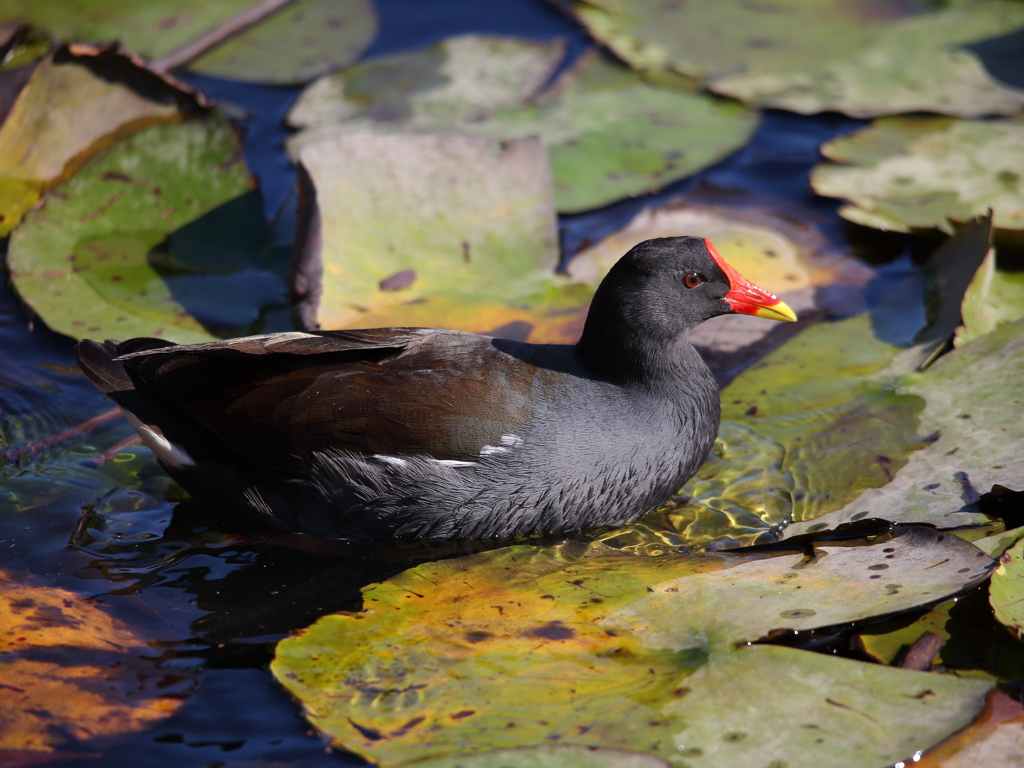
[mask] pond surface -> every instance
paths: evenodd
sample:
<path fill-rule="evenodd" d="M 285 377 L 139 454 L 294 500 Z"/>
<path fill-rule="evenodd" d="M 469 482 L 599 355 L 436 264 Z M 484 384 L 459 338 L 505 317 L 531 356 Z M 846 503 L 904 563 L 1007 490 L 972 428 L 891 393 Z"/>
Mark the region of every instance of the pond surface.
<path fill-rule="evenodd" d="M 0 463 L 0 549 L 3 565 L 104 604 L 117 616 L 157 637 L 152 653 L 162 686 L 188 697 L 180 711 L 154 729 L 110 744 L 101 754 L 66 754 L 60 765 L 103 766 L 358 765 L 361 761 L 326 751 L 287 695 L 273 682 L 267 668 L 276 641 L 326 613 L 360 608 L 360 587 L 403 571 L 408 563 L 309 553 L 254 539 L 255 534 L 198 503 L 186 501 L 145 449 L 134 447 L 104 461 L 102 452 L 133 433 L 118 419 L 92 433 Z M 789 204 L 824 222 L 822 232 L 880 269 L 867 298 L 876 305 L 876 322 L 895 339 L 909 339 L 923 322 L 923 304 L 885 302 L 897 287 L 919 284 L 920 276 L 906 239 L 872 233 L 842 222 L 835 213 L 839 203 L 809 193 L 808 176 L 822 142 L 865 124 L 833 113 L 809 118 L 769 110 L 750 144 L 720 163 L 653 196 L 624 201 L 604 209 L 560 219 L 565 258 L 624 225 L 643 207 L 698 188 L 721 195 L 738 190 Z M 110 403 L 89 384 L 74 365 L 71 339 L 49 332 L 4 284 L 0 289 L 0 428 L 5 446 L 18 446 L 50 436 L 109 410 Z M 587 45 L 578 27 L 540 0 L 493 0 L 487 3 L 378 0 L 382 32 L 367 57 L 423 46 L 455 33 L 480 32 L 568 38 L 573 52 Z M 241 116 L 247 161 L 260 180 L 264 207 L 279 244 L 291 242 L 295 220 L 294 171 L 280 146 L 287 133 L 281 121 L 300 89 L 250 85 L 193 76 L 188 81 Z M 269 316 L 264 331 L 287 330 L 287 312 Z"/>

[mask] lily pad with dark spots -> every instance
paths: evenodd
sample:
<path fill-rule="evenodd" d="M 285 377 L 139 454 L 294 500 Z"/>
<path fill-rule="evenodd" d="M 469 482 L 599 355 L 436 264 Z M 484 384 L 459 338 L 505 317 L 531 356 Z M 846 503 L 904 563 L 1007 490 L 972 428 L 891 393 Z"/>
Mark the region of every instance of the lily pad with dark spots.
<path fill-rule="evenodd" d="M 683 3 L 654 0 L 576 0 L 573 11 L 590 32 L 625 61 L 649 77 L 683 84 L 705 82 L 714 92 L 737 98 L 752 106 L 778 108 L 809 114 L 833 110 L 860 117 L 923 111 L 970 117 L 1013 114 L 1024 105 L 1024 92 L 994 79 L 968 45 L 1024 27 L 1024 10 L 1017 3 L 1000 0 L 965 3 L 923 14 L 925 7 L 899 2 L 792 0 L 768 3 L 743 2 Z"/>
<path fill-rule="evenodd" d="M 118 140 L 155 125 L 179 122 L 187 115 L 195 116 L 204 111 L 196 95 L 144 68 L 138 61 L 116 51 L 78 45 L 56 51 L 37 65 L 0 128 L 0 235 L 9 234 L 45 190 L 71 177 L 89 158 Z"/>
<path fill-rule="evenodd" d="M 209 31 L 253 5 L 252 0 L 147 0 L 143 2 L 124 2 L 112 0 L 6 0 L 0 10 L 0 22 L 17 22 L 29 24 L 57 39 L 101 44 L 120 40 L 130 50 L 152 60 L 162 56 Z"/>
<path fill-rule="evenodd" d="M 557 209 L 561 212 L 578 212 L 655 190 L 715 163 L 746 144 L 756 127 L 758 115 L 735 102 L 651 85 L 625 67 L 589 53 L 542 94 L 538 93 L 557 62 L 548 58 L 552 45 L 460 36 L 429 50 L 373 61 L 317 82 L 308 88 L 288 117 L 291 123 L 307 129 L 291 140 L 292 151 L 318 137 L 369 131 L 377 133 L 411 132 L 475 134 L 501 140 L 538 136 L 550 152 Z"/>
<path fill-rule="evenodd" d="M 224 119 L 212 114 L 208 118 L 148 129 L 101 152 L 69 180 L 48 193 L 43 206 L 31 212 L 12 237 L 8 257 L 11 276 L 17 290 L 51 328 L 76 338 L 120 338 L 155 336 L 181 342 L 196 342 L 246 331 L 258 317 L 262 307 L 286 302 L 284 283 L 273 274 L 269 260 L 247 256 L 266 227 L 258 200 L 243 197 L 254 189 L 234 133 Z"/>
<path fill-rule="evenodd" d="M 904 231 L 935 228 L 952 234 L 954 223 L 963 223 L 992 209 L 995 232 L 1024 230 L 1024 195 L 1020 181 L 1024 164 L 1024 119 L 967 120 L 937 117 L 895 117 L 881 119 L 859 132 L 828 142 L 821 148 L 824 155 L 835 163 L 816 165 L 810 181 L 818 194 L 845 199 L 849 203 L 840 209 L 840 215 L 855 223 L 885 230 Z"/>
<path fill-rule="evenodd" d="M 1024 542 L 1019 542 L 1000 556 L 998 568 L 993 575 L 990 590 L 990 601 L 997 619 L 1020 639 L 1024 641 Z"/>
<path fill-rule="evenodd" d="M 897 611 L 936 600 L 985 579 L 994 563 L 958 537 L 917 529 L 870 540 L 816 544 L 812 549 L 638 558 L 592 544 L 564 544 L 552 550 L 521 546 L 418 567 L 364 591 L 364 611 L 326 616 L 299 636 L 280 643 L 272 669 L 279 681 L 305 704 L 307 717 L 337 745 L 387 766 L 406 761 L 506 747 L 555 743 L 639 750 L 692 765 L 742 764 L 783 758 L 790 766 L 857 766 L 892 763 L 924 749 L 972 720 L 992 683 L 896 670 L 787 648 L 737 646 L 784 627 L 800 631 Z"/>
<path fill-rule="evenodd" d="M 227 79 L 286 85 L 307 82 L 325 73 L 352 64 L 372 42 L 377 33 L 378 21 L 374 6 L 367 0 L 301 0 L 291 3 L 270 17 L 234 36 L 189 64 L 189 71 Z"/>
<path fill-rule="evenodd" d="M 927 522 L 941 526 L 986 522 L 975 502 L 996 485 L 1013 490 L 1024 490 L 1024 458 L 1019 449 L 1024 437 L 1024 393 L 1007 383 L 1024 380 L 1024 319 L 1003 326 L 945 355 L 923 372 L 895 378 L 897 397 L 919 398 L 923 406 L 919 413 L 921 434 L 927 436 L 924 447 L 911 454 L 903 467 L 893 473 L 892 481 L 866 491 L 834 513 L 814 522 L 813 526 L 833 527 L 847 521 L 871 517 L 900 522 Z M 810 527 L 801 523 L 786 530 L 786 536 L 806 531 Z"/>

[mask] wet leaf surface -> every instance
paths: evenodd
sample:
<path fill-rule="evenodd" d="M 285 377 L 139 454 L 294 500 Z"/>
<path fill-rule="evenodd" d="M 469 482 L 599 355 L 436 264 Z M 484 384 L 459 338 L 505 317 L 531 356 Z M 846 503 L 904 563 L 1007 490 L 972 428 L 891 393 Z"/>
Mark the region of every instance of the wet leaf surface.
<path fill-rule="evenodd" d="M 8 258 L 12 279 L 19 292 L 51 327 L 75 338 L 120 338 L 155 336 L 182 342 L 209 341 L 219 329 L 251 325 L 261 305 L 284 300 L 283 285 L 268 270 L 239 269 L 247 263 L 236 254 L 231 264 L 231 249 L 245 250 L 239 246 L 265 223 L 235 222 L 238 203 L 227 204 L 250 191 L 254 185 L 240 156 L 236 137 L 223 119 L 214 115 L 204 119 L 149 129 L 102 152 L 71 179 L 49 193 L 43 207 L 31 213 L 12 237 Z M 190 232 L 215 229 L 230 242 L 227 264 L 216 262 L 216 239 L 197 250 Z M 195 280 L 205 272 L 214 274 L 205 284 Z M 258 207 L 247 219 L 260 216 Z M 189 254 L 201 262 L 189 264 Z"/>
<path fill-rule="evenodd" d="M 993 562 L 958 537 L 916 529 L 866 542 L 820 543 L 813 550 L 641 558 L 612 552 L 598 545 L 565 544 L 554 551 L 523 546 L 418 567 L 364 591 L 364 612 L 324 617 L 300 636 L 280 643 L 272 670 L 285 687 L 304 702 L 308 718 L 340 746 L 389 765 L 406 759 L 516 744 L 564 743 L 641 749 L 669 759 L 761 755 L 769 742 L 803 765 L 863 765 L 869 753 L 881 764 L 925 747 L 971 720 L 990 684 L 897 671 L 784 648 L 732 648 L 781 628 L 809 629 L 903 609 L 947 595 L 986 577 Z M 774 733 L 775 739 L 731 737 L 737 723 Z M 815 711 L 813 729 L 782 713 Z M 898 727 L 886 711 L 919 706 L 914 715 L 906 711 Z M 772 686 L 774 696 L 750 696 L 758 685 Z M 811 702 L 838 696 L 834 711 Z M 832 745 L 802 752 L 819 736 Z M 841 583 L 845 600 L 833 599 Z"/>
<path fill-rule="evenodd" d="M 535 139 L 507 143 L 502 147 L 481 136 L 378 136 L 365 134 L 325 139 L 305 147 L 300 158 L 315 190 L 315 225 L 307 240 L 307 264 L 300 268 L 298 279 L 306 281 L 305 323 L 327 328 L 410 326 L 444 327 L 485 333 L 503 329 L 525 337 L 551 313 L 556 321 L 543 327 L 543 340 L 574 340 L 571 311 L 580 312 L 586 299 L 563 278 L 556 278 L 557 246 L 549 167 L 543 147 Z"/>
<path fill-rule="evenodd" d="M 459 755 L 418 761 L 414 764 L 425 768 L 506 768 L 511 765 L 517 768 L 668 768 L 668 763 L 652 755 L 605 748 L 562 746 L 544 746 L 504 749 L 468 755 Z"/>
<path fill-rule="evenodd" d="M 1021 639 L 1024 640 L 1024 543 L 1019 542 L 1000 556 L 998 569 L 993 574 L 990 590 L 990 600 L 997 619 Z"/>
<path fill-rule="evenodd" d="M 75 45 L 72 49 L 61 49 L 35 67 L 0 129 L 0 235 L 8 235 L 46 189 L 71 177 L 93 155 L 118 140 L 157 124 L 179 122 L 186 113 L 197 113 L 200 109 L 195 95 L 176 88 L 123 55 Z"/>
<path fill-rule="evenodd" d="M 1024 12 L 1017 4 L 1000 0 L 962 4 L 918 16 L 931 8 L 925 4 L 789 0 L 783 3 L 755 4 L 740 2 L 680 5 L 673 2 L 614 0 L 580 0 L 574 4 L 575 13 L 593 35 L 625 61 L 651 77 L 680 83 L 709 82 L 712 90 L 756 106 L 786 109 L 805 114 L 834 110 L 858 117 L 921 111 L 972 117 L 1016 112 L 1024 102 L 1024 93 L 991 77 L 975 54 L 962 47 L 1024 26 Z"/>
<path fill-rule="evenodd" d="M 983 711 L 975 721 L 931 750 L 914 764 L 919 768 L 972 768 L 983 765 L 999 765 L 1008 768 L 1019 768 L 1024 765 L 1024 708 L 1020 701 L 996 689 L 990 693 Z"/>
<path fill-rule="evenodd" d="M 961 120 L 937 117 L 896 117 L 877 120 L 871 127 L 825 144 L 821 152 L 836 163 L 816 166 L 812 174 L 811 184 L 819 194 L 847 199 L 850 203 L 839 210 L 841 216 L 858 224 L 893 231 L 935 228 L 952 233 L 951 222 L 964 222 L 993 209 L 995 230 L 1024 230 L 1024 203 L 1020 186 L 1024 122 L 1018 118 L 984 120 Z"/>
<path fill-rule="evenodd" d="M 371 43 L 377 32 L 377 18 L 373 5 L 367 0 L 302 0 L 292 3 L 262 22 L 234 36 L 188 65 L 190 71 L 206 75 L 244 81 L 280 84 L 304 83 L 325 73 L 353 63 Z"/>
<path fill-rule="evenodd" d="M 147 728 L 172 714 L 192 689 L 193 675 L 161 669 L 160 651 L 150 646 L 145 633 L 110 616 L 96 603 L 23 574 L 0 570 L 0 711 L 0 763 L 25 765 L 59 757 L 60 750 L 85 742 L 101 745 L 103 738 Z"/>
<path fill-rule="evenodd" d="M 57 39 L 94 43 L 105 43 L 115 40 L 122 40 L 127 48 L 150 59 L 158 58 L 211 29 L 252 5 L 252 0 L 149 0 L 145 2 L 123 3 L 116 0 L 48 0 L 42 3 L 35 0 L 5 0 L 0 16 L 0 21 L 28 23 Z"/>
<path fill-rule="evenodd" d="M 1013 490 L 1024 489 L 1024 462 L 1018 449 L 1024 433 L 1021 403 L 1024 397 L 1017 388 L 1005 385 L 1024 376 L 1024 320 L 1000 328 L 940 358 L 926 372 L 909 375 L 897 384 L 898 397 L 923 399 L 919 430 L 927 443 L 912 455 L 888 484 L 866 492 L 840 510 L 813 524 L 830 527 L 861 518 L 877 518 L 899 522 L 928 522 L 942 526 L 985 522 L 975 503 L 996 484 Z M 795 525 L 786 531 L 786 536 L 812 529 L 806 525 Z"/>
<path fill-rule="evenodd" d="M 653 86 L 627 69 L 591 53 L 584 56 L 539 98 L 526 101 L 543 87 L 553 70 L 555 46 L 466 37 L 452 39 L 426 52 L 401 55 L 364 64 L 311 85 L 288 116 L 292 124 L 308 128 L 291 141 L 292 151 L 319 136 L 358 132 L 454 132 L 481 135 L 500 140 L 539 136 L 551 155 L 556 207 L 561 212 L 578 212 L 654 190 L 711 165 L 746 143 L 756 126 L 757 114 L 730 102 Z M 399 87 L 396 95 L 366 97 L 363 92 L 370 83 L 379 87 L 384 83 Z M 512 67 L 524 58 L 529 66 Z"/>

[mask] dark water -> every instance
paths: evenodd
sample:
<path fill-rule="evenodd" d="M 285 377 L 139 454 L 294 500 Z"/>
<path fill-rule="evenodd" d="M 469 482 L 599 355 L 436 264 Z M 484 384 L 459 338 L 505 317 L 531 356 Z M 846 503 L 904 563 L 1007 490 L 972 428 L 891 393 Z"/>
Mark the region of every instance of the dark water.
<path fill-rule="evenodd" d="M 154 729 L 107 745 L 102 757 L 70 757 L 61 764 L 81 766 L 194 766 L 251 765 L 332 766 L 360 764 L 355 759 L 328 752 L 266 670 L 276 640 L 327 612 L 359 608 L 359 587 L 403 570 L 406 563 L 312 554 L 252 540 L 252 533 L 198 503 L 184 502 L 145 449 L 135 448 L 99 465 L 98 454 L 133 433 L 119 420 L 91 434 L 0 465 L 0 565 L 100 601 L 118 617 L 156 636 L 161 653 L 157 667 L 167 678 L 198 681 L 180 711 Z M 790 203 L 825 219 L 826 234 L 875 264 L 905 258 L 881 271 L 872 291 L 882 297 L 921 277 L 902 238 L 878 236 L 839 222 L 835 203 L 808 193 L 808 174 L 822 142 L 863 124 L 835 114 L 810 118 L 769 111 L 751 144 L 712 168 L 650 197 L 624 201 L 602 210 L 561 219 L 566 257 L 623 225 L 643 207 L 691 190 L 743 190 Z M 74 368 L 71 340 L 50 332 L 22 306 L 7 285 L 0 288 L 0 449 L 56 433 L 109 409 L 109 404 Z M 368 57 L 419 47 L 462 32 L 489 32 L 545 38 L 567 36 L 575 54 L 587 45 L 579 28 L 541 0 L 440 1 L 378 0 L 382 30 Z M 260 180 L 263 206 L 278 246 L 290 243 L 294 227 L 294 172 L 280 146 L 287 132 L 281 121 L 300 89 L 259 86 L 190 76 L 191 83 L 241 114 L 247 161 Z M 884 322 L 885 327 L 920 327 L 920 305 Z M 287 328 L 286 311 L 268 318 L 265 331 Z"/>

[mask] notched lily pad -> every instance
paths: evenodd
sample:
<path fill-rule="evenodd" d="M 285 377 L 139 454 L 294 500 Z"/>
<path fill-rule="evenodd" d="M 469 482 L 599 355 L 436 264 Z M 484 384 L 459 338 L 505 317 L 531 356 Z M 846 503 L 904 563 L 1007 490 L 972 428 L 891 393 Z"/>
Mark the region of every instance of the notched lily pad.
<path fill-rule="evenodd" d="M 793 720 L 792 712 L 819 712 L 822 697 L 841 701 L 813 734 L 824 739 L 811 753 L 789 748 L 788 765 L 863 766 L 868 754 L 882 765 L 930 745 L 971 720 L 990 684 L 909 673 L 788 649 L 735 647 L 781 628 L 804 630 L 901 610 L 942 598 L 986 578 L 994 563 L 971 545 L 951 535 L 916 529 L 867 541 L 819 543 L 811 549 L 637 558 L 593 544 L 568 543 L 554 549 L 517 547 L 420 566 L 364 591 L 364 612 L 325 616 L 301 635 L 280 643 L 272 669 L 279 681 L 305 704 L 307 717 L 339 746 L 387 766 L 409 759 L 488 750 L 498 746 L 556 743 L 642 750 L 672 761 L 710 756 L 721 741 L 740 764 L 762 756 L 766 744 L 807 745 L 805 720 Z M 750 696 L 749 685 L 775 685 L 775 696 Z M 741 731 L 756 735 L 746 741 L 728 734 Z M 895 716 L 907 707 L 919 707 L 915 715 Z M 795 684 L 777 685 L 780 674 Z M 927 688 L 932 694 L 907 703 Z M 755 737 L 771 728 L 773 739 Z M 850 707 L 872 716 L 850 715 Z"/>
<path fill-rule="evenodd" d="M 183 86 L 146 69 L 139 60 L 113 49 L 100 49 L 77 45 L 59 49 L 37 65 L 0 129 L 0 236 L 8 234 L 47 189 L 69 178 L 91 157 L 118 140 L 155 125 L 181 121 L 187 115 L 197 116 L 206 110 L 198 97 Z"/>
<path fill-rule="evenodd" d="M 757 115 L 734 102 L 653 86 L 629 70 L 590 52 L 542 94 L 537 94 L 553 72 L 555 47 L 503 38 L 455 37 L 427 51 L 405 54 L 369 62 L 310 85 L 288 117 L 291 124 L 307 128 L 289 142 L 293 155 L 304 143 L 326 135 L 362 132 L 445 132 L 483 135 L 500 141 L 538 135 L 550 152 L 555 186 L 555 204 L 560 212 L 577 212 L 654 190 L 709 166 L 745 144 L 756 127 Z"/>
<path fill-rule="evenodd" d="M 372 42 L 377 33 L 378 21 L 374 6 L 367 0 L 302 0 L 289 4 L 272 16 L 234 36 L 189 64 L 189 70 L 206 75 L 236 80 L 287 85 L 306 82 L 325 73 L 353 63 Z"/>
<path fill-rule="evenodd" d="M 210 340 L 215 336 L 200 323 L 187 291 L 177 285 L 158 258 L 168 235 L 205 217 L 218 216 L 218 208 L 254 189 L 234 133 L 224 119 L 214 115 L 199 120 L 151 128 L 105 150 L 68 181 L 49 192 L 42 207 L 31 212 L 12 236 L 8 257 L 12 280 L 19 292 L 51 328 L 76 338 L 127 338 L 135 336 L 157 336 L 184 343 Z M 266 290 L 259 289 L 250 301 L 266 300 Z M 283 286 L 277 288 L 277 301 L 283 301 Z M 209 326 L 217 330 L 216 318 Z"/>
<path fill-rule="evenodd" d="M 952 223 L 965 222 L 992 209 L 997 232 L 1024 230 L 1024 197 L 1021 185 L 1021 169 L 1024 165 L 1024 119 L 962 120 L 937 117 L 897 117 L 880 119 L 859 132 L 823 144 L 822 153 L 835 163 L 815 166 L 810 180 L 817 193 L 850 201 L 839 212 L 844 218 L 859 224 L 885 230 L 904 231 L 935 228 L 952 234 Z"/>
<path fill-rule="evenodd" d="M 177 710 L 194 681 L 185 668 L 172 677 L 161 671 L 147 638 L 91 602 L 48 584 L 34 584 L 0 569 L 0 678 L 4 694 L 0 696 L 0 762 L 26 766 L 54 758 L 57 751 L 89 745 L 91 740 L 144 730 Z"/>

